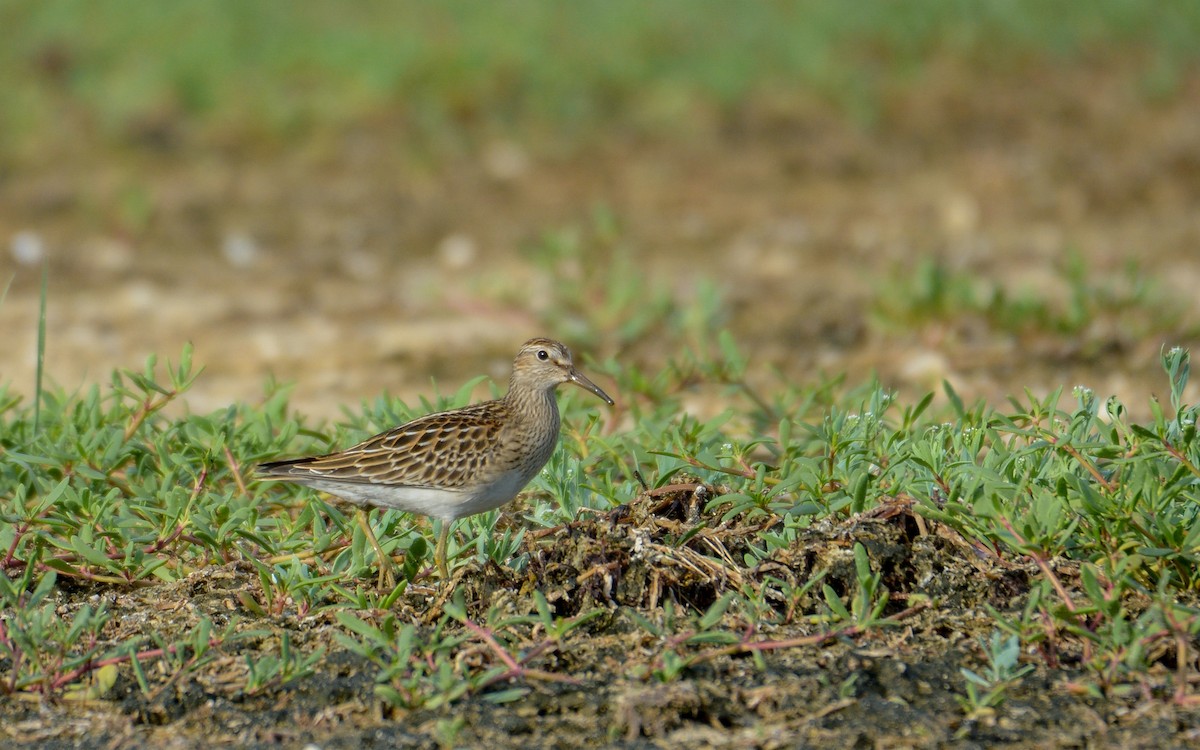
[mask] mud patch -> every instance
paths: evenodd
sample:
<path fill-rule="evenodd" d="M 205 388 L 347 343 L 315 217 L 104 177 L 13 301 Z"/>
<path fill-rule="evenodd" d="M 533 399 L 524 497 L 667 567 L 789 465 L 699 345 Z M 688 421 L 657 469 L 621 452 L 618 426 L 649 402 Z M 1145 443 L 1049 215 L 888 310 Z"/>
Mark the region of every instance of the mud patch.
<path fill-rule="evenodd" d="M 1143 696 L 1092 698 L 1066 687 L 1082 676 L 1068 668 L 1051 670 L 1033 653 L 1023 658 L 1037 669 L 1009 689 L 1004 704 L 970 716 L 959 702 L 966 686 L 959 667 L 982 670 L 979 640 L 990 635 L 995 621 L 988 611 L 1017 612 L 1038 574 L 1034 567 L 997 559 L 944 527 L 920 517 L 903 499 L 885 503 L 873 514 L 815 525 L 756 565 L 746 564 L 748 546 L 779 519 L 706 517 L 692 485 L 640 498 L 627 507 L 526 536 L 526 570 L 470 563 L 456 571 L 458 591 L 473 623 L 535 615 L 534 593 L 541 592 L 557 618 L 591 615 L 566 639 L 536 654 L 540 625 L 523 625 L 515 652 L 531 674 L 503 680 L 436 707 L 399 708 L 376 698 L 378 666 L 339 645 L 335 610 L 257 618 L 243 608 L 243 593 L 259 587 L 257 572 L 246 563 L 207 568 L 178 583 L 135 590 L 63 590 L 61 612 L 104 599 L 115 614 L 105 635 L 171 642 L 193 631 L 204 617 L 234 637 L 199 663 L 170 669 L 166 660 L 146 664 L 147 690 L 126 666 L 104 700 L 42 703 L 13 699 L 1 709 L 8 738 L 45 747 L 110 747 L 127 745 L 275 747 L 315 743 L 325 748 L 461 746 L 542 748 L 574 746 L 751 747 L 1182 747 L 1200 733 L 1200 711 Z M 419 640 L 463 635 L 456 659 L 478 670 L 501 663 L 482 640 L 442 612 L 447 592 L 416 584 L 398 600 L 389 614 L 416 627 Z M 849 602 L 858 590 L 853 546 L 861 544 L 889 594 L 885 625 L 823 638 L 834 629 L 819 586 L 803 588 L 814 575 Z M 326 651 L 313 674 L 278 688 L 247 692 L 246 665 L 277 649 L 284 633 L 299 652 Z M 700 615 L 731 590 L 762 605 L 757 612 L 736 604 L 711 625 L 725 640 L 696 639 Z M 388 612 L 356 612 L 363 620 L 379 622 Z"/>

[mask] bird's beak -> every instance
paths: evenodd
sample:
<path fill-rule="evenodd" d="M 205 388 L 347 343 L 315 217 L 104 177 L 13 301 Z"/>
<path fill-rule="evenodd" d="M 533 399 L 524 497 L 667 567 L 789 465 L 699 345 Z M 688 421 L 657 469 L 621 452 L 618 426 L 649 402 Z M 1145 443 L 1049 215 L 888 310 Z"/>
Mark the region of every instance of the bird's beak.
<path fill-rule="evenodd" d="M 575 384 L 591 392 L 603 400 L 610 405 L 615 405 L 615 402 L 601 389 L 576 369 L 572 367 L 569 373 L 569 380 Z"/>

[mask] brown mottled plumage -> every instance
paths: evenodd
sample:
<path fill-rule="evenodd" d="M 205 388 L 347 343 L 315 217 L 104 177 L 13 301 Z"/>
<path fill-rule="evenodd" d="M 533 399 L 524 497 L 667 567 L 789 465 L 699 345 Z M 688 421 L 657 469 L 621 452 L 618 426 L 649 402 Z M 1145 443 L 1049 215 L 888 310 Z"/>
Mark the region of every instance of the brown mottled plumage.
<path fill-rule="evenodd" d="M 361 507 L 387 507 L 443 519 L 435 557 L 441 573 L 445 577 L 445 541 L 451 521 L 498 507 L 512 500 L 548 461 L 557 443 L 560 419 L 554 392 L 559 384 L 572 382 L 588 390 L 612 405 L 612 399 L 576 369 L 567 346 L 547 338 L 527 340 L 516 356 L 508 392 L 503 398 L 420 417 L 338 453 L 260 464 L 259 477 L 301 483 L 327 492 Z M 359 519 L 381 558 L 381 566 L 387 564 L 363 515 Z"/>

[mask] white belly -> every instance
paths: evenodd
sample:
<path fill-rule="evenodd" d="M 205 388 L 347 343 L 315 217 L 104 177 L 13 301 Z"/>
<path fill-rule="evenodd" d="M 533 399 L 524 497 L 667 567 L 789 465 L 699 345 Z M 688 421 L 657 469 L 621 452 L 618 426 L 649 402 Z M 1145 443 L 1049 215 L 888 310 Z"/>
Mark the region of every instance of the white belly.
<path fill-rule="evenodd" d="M 304 484 L 338 497 L 355 505 L 385 507 L 451 521 L 497 508 L 514 499 L 528 481 L 519 470 L 507 472 L 487 485 L 469 489 L 452 489 L 361 483 L 313 478 L 304 478 Z"/>

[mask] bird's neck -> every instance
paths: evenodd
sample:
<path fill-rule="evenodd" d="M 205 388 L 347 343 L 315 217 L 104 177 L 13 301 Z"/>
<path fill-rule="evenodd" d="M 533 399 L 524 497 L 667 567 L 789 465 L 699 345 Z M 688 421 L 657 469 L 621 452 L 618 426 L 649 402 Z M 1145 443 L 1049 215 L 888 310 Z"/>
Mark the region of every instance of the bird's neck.
<path fill-rule="evenodd" d="M 510 408 L 510 412 L 524 419 L 536 420 L 540 422 L 551 422 L 557 426 L 560 418 L 554 388 L 529 389 L 520 387 L 515 383 L 510 383 L 510 387 L 505 399 Z"/>

